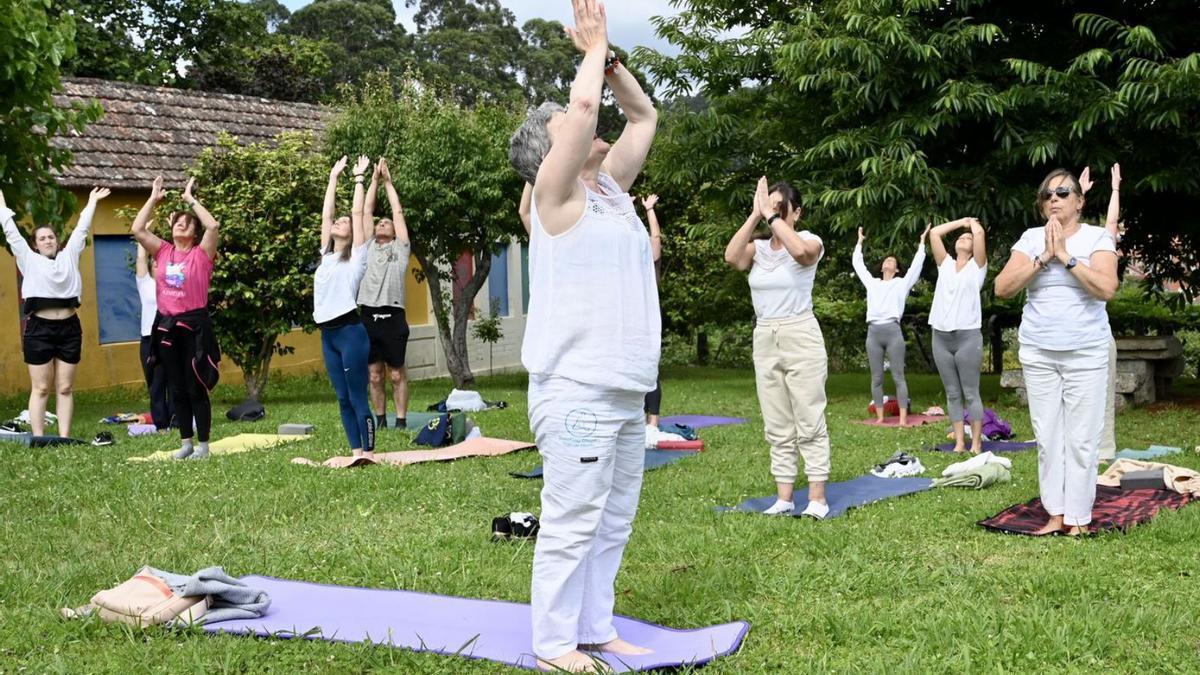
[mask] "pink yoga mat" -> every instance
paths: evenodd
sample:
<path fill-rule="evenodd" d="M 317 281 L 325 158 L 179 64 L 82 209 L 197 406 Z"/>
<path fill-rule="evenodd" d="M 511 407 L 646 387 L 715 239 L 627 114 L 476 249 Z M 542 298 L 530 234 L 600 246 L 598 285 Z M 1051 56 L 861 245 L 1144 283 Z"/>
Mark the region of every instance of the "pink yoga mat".
<path fill-rule="evenodd" d="M 403 590 L 371 589 L 328 585 L 258 576 L 245 576 L 241 580 L 252 587 L 266 591 L 272 603 L 262 618 L 225 621 L 202 626 L 205 631 L 287 638 L 294 637 L 352 643 L 367 641 L 380 645 L 492 661 L 529 669 L 536 667 L 532 653 L 530 605 L 510 602 L 436 595 Z M 643 656 L 597 655 L 618 673 L 698 665 L 737 651 L 749 628 L 748 622 L 740 621 L 688 630 L 678 630 L 618 615 L 614 622 L 620 637 L 655 651 Z"/>
<path fill-rule="evenodd" d="M 913 427 L 931 423 L 941 422 L 946 420 L 947 416 L 927 416 L 919 414 L 908 414 L 906 427 Z M 899 427 L 899 417 L 886 417 L 882 423 L 877 422 L 874 418 L 863 420 L 855 420 L 856 423 L 870 426 L 893 427 Z"/>

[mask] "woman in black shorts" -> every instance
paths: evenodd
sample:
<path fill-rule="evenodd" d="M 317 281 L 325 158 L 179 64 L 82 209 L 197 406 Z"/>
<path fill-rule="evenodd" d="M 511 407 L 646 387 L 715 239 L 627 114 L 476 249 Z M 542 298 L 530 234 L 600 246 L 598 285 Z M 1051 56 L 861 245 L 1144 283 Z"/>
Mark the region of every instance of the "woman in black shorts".
<path fill-rule="evenodd" d="M 15 223 L 13 210 L 9 209 L 0 192 L 0 223 L 23 278 L 21 292 L 24 299 L 22 313 L 25 318 L 23 337 L 24 360 L 28 365 L 31 383 L 31 392 L 28 406 L 32 431 L 35 436 L 44 435 L 46 410 L 51 390 L 57 393 L 58 435 L 69 437 L 73 413 L 73 388 L 76 367 L 81 357 L 81 327 L 76 311 L 80 304 L 82 285 L 79 263 L 98 202 L 110 194 L 109 189 L 96 187 L 91 191 L 88 202 L 62 250 L 56 233 L 50 226 L 39 226 L 33 232 L 33 247 L 27 242 Z"/>

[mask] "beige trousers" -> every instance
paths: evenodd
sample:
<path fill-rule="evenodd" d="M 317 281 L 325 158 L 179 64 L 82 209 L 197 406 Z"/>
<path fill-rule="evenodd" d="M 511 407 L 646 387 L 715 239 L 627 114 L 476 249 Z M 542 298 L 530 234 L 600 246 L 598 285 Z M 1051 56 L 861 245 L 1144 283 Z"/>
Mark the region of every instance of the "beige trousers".
<path fill-rule="evenodd" d="M 765 438 L 771 449 L 771 471 L 777 483 L 795 483 L 798 471 L 798 457 L 803 456 L 808 482 L 827 481 L 830 470 L 830 446 L 825 417 L 826 400 L 827 356 L 819 324 L 811 312 L 800 316 L 774 320 L 759 320 L 753 335 L 753 355 L 758 396 L 764 420 Z"/>

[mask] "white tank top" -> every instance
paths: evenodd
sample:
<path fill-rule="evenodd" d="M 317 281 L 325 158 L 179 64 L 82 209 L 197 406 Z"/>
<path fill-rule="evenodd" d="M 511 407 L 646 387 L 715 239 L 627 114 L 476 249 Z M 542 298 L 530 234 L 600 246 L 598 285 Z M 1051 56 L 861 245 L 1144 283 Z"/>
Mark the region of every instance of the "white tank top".
<path fill-rule="evenodd" d="M 529 374 L 561 376 L 582 383 L 646 393 L 655 390 L 660 353 L 661 325 L 658 296 L 648 232 L 634 209 L 632 198 L 608 175 L 600 173 L 596 181 L 605 194 L 599 194 L 585 187 L 586 201 L 582 216 L 570 229 L 556 236 L 548 235 L 542 227 L 535 199 L 532 203 L 529 264 L 530 299 L 522 350 L 522 362 Z"/>

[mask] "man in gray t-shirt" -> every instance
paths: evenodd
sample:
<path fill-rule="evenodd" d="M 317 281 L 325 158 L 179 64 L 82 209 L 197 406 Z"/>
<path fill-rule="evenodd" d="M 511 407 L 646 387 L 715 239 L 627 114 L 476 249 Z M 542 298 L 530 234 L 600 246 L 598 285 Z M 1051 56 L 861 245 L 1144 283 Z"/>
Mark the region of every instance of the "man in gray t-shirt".
<path fill-rule="evenodd" d="M 384 376 L 385 368 L 392 383 L 397 427 L 405 428 L 408 393 L 405 360 L 409 331 L 405 311 L 405 286 L 411 248 L 402 208 L 385 160 L 381 158 L 375 169 L 364 201 L 364 216 L 375 237 L 367 243 L 367 267 L 357 295 L 363 322 L 370 340 L 369 361 L 371 407 L 376 417 L 376 428 L 386 427 L 386 396 Z M 382 176 L 393 218 L 382 218 L 373 223 L 375 199 Z"/>

